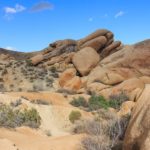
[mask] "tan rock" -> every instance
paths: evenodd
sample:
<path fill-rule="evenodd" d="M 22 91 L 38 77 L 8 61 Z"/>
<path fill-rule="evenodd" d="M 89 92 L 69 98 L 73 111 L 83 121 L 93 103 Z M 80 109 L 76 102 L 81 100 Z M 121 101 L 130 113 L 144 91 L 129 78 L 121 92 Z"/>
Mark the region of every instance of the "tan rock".
<path fill-rule="evenodd" d="M 130 78 L 134 76 L 138 77 L 145 76 L 150 76 L 150 40 L 147 40 L 136 44 L 132 46 L 124 46 L 123 49 L 120 50 L 110 55 L 103 59 L 100 63 L 101 65 L 106 67 L 107 68 L 111 69 L 115 68 L 116 70 L 116 72 L 120 72 L 120 68 L 127 70 L 129 71 L 125 73 L 124 72 L 124 76 Z"/>
<path fill-rule="evenodd" d="M 133 110 L 133 111 L 128 127 L 126 132 L 125 137 L 124 143 L 123 150 L 132 150 L 136 149 L 141 150 L 149 150 L 150 146 L 150 86 L 148 83 L 145 88 L 137 102 Z"/>
<path fill-rule="evenodd" d="M 82 82 L 80 78 L 81 77 L 76 76 L 76 70 L 73 68 L 69 68 L 71 69 L 68 69 L 61 74 L 59 79 L 59 83 L 60 87 L 64 88 L 64 89 L 76 91 L 80 89 L 82 86 Z"/>
<path fill-rule="evenodd" d="M 104 46 L 106 47 L 110 45 L 114 42 L 114 39 L 109 39 L 106 45 Z"/>
<path fill-rule="evenodd" d="M 117 84 L 125 80 L 124 79 L 121 75 L 120 75 L 112 71 L 107 69 L 108 68 L 104 68 L 99 66 L 94 69 L 92 71 L 89 75 L 88 78 L 88 84 L 89 84 L 95 81 L 98 81 L 104 84 L 108 85 L 112 85 Z"/>
<path fill-rule="evenodd" d="M 77 76 L 75 77 L 70 80 L 68 80 L 68 83 L 67 81 L 63 88 L 66 89 L 76 91 L 80 89 L 82 85 L 82 83 L 80 77 Z"/>
<path fill-rule="evenodd" d="M 88 41 L 81 46 L 81 48 L 87 47 L 91 47 L 97 51 L 98 51 L 102 48 L 104 47 L 107 42 L 107 40 L 105 36 L 101 36 L 96 38 L 95 38 L 89 41 Z"/>
<path fill-rule="evenodd" d="M 101 83 L 97 82 L 93 82 L 95 83 L 92 83 L 87 86 L 87 90 L 89 91 L 98 93 L 102 90 L 110 87 L 109 85 L 105 85 Z"/>
<path fill-rule="evenodd" d="M 108 40 L 113 39 L 114 35 L 112 32 L 108 32 L 106 35 L 106 37 Z"/>
<path fill-rule="evenodd" d="M 37 55 L 31 58 L 31 63 L 34 65 L 36 65 L 40 62 L 44 60 L 44 55 L 40 54 Z"/>
<path fill-rule="evenodd" d="M 68 69 L 60 75 L 59 79 L 59 83 L 61 87 L 64 87 L 69 80 L 73 79 L 76 75 L 76 69 L 72 68 Z"/>
<path fill-rule="evenodd" d="M 101 55 L 103 58 L 107 56 L 112 52 L 110 51 L 114 51 L 115 53 L 115 49 L 121 45 L 121 42 L 120 41 L 116 41 L 114 42 L 106 47 L 107 48 L 104 48 L 101 54 Z"/>
<path fill-rule="evenodd" d="M 83 87 L 86 87 L 87 86 L 88 76 L 83 76 L 85 77 L 81 77 L 81 79 Z"/>
<path fill-rule="evenodd" d="M 101 90 L 99 93 L 100 94 L 107 98 L 109 98 L 110 95 L 117 95 L 121 93 L 122 92 L 123 92 L 128 96 L 130 101 L 137 101 L 137 100 L 141 94 L 145 86 L 145 85 L 140 79 L 136 78 L 132 78 L 127 80 L 126 80 L 119 84 L 115 86 Z"/>
<path fill-rule="evenodd" d="M 100 36 L 103 36 L 110 32 L 111 31 L 109 31 L 105 29 L 101 29 L 99 30 L 98 30 L 94 32 L 86 37 L 78 41 L 78 43 L 79 47 L 88 41 L 89 41 Z"/>
<path fill-rule="evenodd" d="M 117 113 L 119 117 L 126 116 L 126 115 L 130 115 L 134 106 L 135 106 L 135 102 L 131 101 L 128 101 L 124 102 L 121 106 L 120 111 Z"/>
<path fill-rule="evenodd" d="M 93 48 L 87 47 L 85 48 L 84 48 L 77 52 L 73 57 L 72 61 L 77 70 L 79 71 L 82 76 L 84 76 L 88 74 L 98 63 L 100 60 L 100 58 L 98 54 Z"/>
<path fill-rule="evenodd" d="M 128 80 L 126 80 L 120 84 L 112 88 L 112 93 L 116 93 L 116 94 L 121 92 L 122 91 L 123 91 L 129 96 L 130 100 L 135 101 L 137 100 L 143 90 L 145 86 L 143 82 L 137 78 L 132 78 Z"/>
<path fill-rule="evenodd" d="M 150 84 L 150 77 L 146 76 L 141 76 L 143 77 L 138 78 L 144 82 L 144 84 Z"/>

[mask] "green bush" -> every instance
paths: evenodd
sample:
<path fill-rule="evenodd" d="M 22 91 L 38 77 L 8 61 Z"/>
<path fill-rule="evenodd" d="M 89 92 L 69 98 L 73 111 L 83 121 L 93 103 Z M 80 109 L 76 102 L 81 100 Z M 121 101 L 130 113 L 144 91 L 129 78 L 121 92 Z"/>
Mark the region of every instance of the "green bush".
<path fill-rule="evenodd" d="M 107 109 L 110 107 L 114 108 L 115 109 L 119 109 L 122 103 L 128 100 L 130 98 L 123 92 L 119 93 L 121 94 L 115 95 L 111 95 L 109 98 L 109 100 L 106 100 L 103 96 L 94 94 L 89 98 L 88 103 L 83 97 L 75 98 L 69 103 L 72 105 L 76 107 L 82 107 L 86 109 L 84 110 L 90 111 L 97 110 L 102 108 Z"/>
<path fill-rule="evenodd" d="M 80 106 L 84 107 L 88 107 L 88 103 L 87 102 L 83 97 L 78 97 L 80 98 L 75 98 L 69 103 L 72 105 L 76 107 L 80 107 Z"/>
<path fill-rule="evenodd" d="M 69 116 L 69 121 L 70 119 L 71 123 L 74 123 L 75 121 L 80 119 L 81 117 L 81 113 L 78 111 L 72 111 Z"/>
<path fill-rule="evenodd" d="M 90 111 L 97 110 L 101 108 L 108 109 L 109 105 L 109 102 L 102 96 L 92 95 L 89 100 L 88 103 L 89 109 Z"/>
<path fill-rule="evenodd" d="M 28 126 L 34 128 L 38 128 L 40 125 L 41 118 L 38 113 L 36 109 L 32 108 L 27 110 L 27 109 L 22 110 L 18 109 L 13 109 L 15 108 L 9 105 L 5 105 L 3 104 L 1 105 L 0 106 L 0 126 L 4 127 L 8 127 L 13 128 L 23 126 Z"/>
<path fill-rule="evenodd" d="M 110 95 L 109 99 L 109 103 L 110 107 L 117 109 L 119 109 L 122 103 L 130 99 L 129 98 L 126 94 L 127 93 L 122 92 L 121 93 L 113 95 Z"/>
<path fill-rule="evenodd" d="M 40 99 L 36 99 L 38 100 L 34 100 L 30 101 L 34 104 L 49 105 L 51 104 L 48 102 L 48 101 Z"/>

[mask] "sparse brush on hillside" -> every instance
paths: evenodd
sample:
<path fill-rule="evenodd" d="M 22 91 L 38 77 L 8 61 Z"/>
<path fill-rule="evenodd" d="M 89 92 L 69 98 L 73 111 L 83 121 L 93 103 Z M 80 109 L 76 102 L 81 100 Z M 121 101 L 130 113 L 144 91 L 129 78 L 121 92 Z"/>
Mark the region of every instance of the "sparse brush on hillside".
<path fill-rule="evenodd" d="M 16 109 L 10 105 L 6 105 L 2 104 L 0 106 L 0 125 L 1 127 L 14 128 L 22 126 L 28 126 L 32 128 L 37 128 L 40 126 L 41 116 L 40 118 L 39 114 L 36 109 L 33 109 L 35 108 L 20 110 L 22 109 Z"/>

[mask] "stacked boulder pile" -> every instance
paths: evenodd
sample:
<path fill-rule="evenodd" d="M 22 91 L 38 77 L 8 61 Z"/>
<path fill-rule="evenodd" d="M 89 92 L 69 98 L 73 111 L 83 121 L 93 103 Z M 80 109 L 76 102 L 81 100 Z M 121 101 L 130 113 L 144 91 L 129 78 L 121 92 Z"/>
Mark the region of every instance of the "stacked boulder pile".
<path fill-rule="evenodd" d="M 87 49 L 88 52 L 94 53 L 92 52 L 91 48 L 96 53 L 100 54 L 100 58 L 98 59 L 97 59 L 98 61 L 103 58 L 119 50 L 122 46 L 120 41 L 114 41 L 114 36 L 112 32 L 108 30 L 102 29 L 103 30 L 98 30 L 84 38 L 76 41 L 76 40 L 67 39 L 65 40 L 60 40 L 50 44 L 48 48 L 44 49 L 42 52 L 35 56 L 31 58 L 32 64 L 35 65 L 39 64 L 43 62 L 45 63 L 46 62 L 49 64 L 53 64 L 57 62 L 64 61 L 66 58 L 68 61 L 68 56 L 69 58 L 71 57 L 72 59 L 73 54 L 83 49 L 83 51 L 87 51 L 84 49 L 84 48 L 90 47 L 91 49 Z M 98 58 L 98 56 L 96 57 Z"/>
<path fill-rule="evenodd" d="M 31 58 L 32 65 L 45 64 L 42 66 L 51 65 L 57 63 L 66 62 L 64 63 L 72 64 L 72 68 L 67 69 L 62 73 L 60 74 L 58 82 L 60 86 L 57 88 L 62 88 L 66 90 L 73 91 L 79 94 L 95 93 L 103 96 L 108 99 L 113 95 L 119 95 L 122 91 L 128 96 L 128 100 L 122 104 L 121 109 L 117 113 L 120 117 L 132 114 L 127 131 L 125 137 L 123 149 L 126 150 L 140 149 L 143 150 L 149 150 L 150 144 L 150 109 L 149 105 L 150 95 L 150 39 L 138 43 L 133 45 L 122 45 L 120 41 L 114 41 L 114 36 L 112 32 L 107 30 L 98 30 L 84 38 L 77 41 L 68 39 L 68 40 L 57 41 L 49 45 L 50 46 L 37 55 Z"/>

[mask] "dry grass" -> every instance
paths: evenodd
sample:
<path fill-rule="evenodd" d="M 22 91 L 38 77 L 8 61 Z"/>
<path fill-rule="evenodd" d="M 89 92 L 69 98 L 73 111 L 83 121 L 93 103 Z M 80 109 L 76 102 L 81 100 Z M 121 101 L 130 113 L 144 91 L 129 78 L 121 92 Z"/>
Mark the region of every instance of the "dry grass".
<path fill-rule="evenodd" d="M 81 143 L 82 147 L 83 150 L 110 150 L 115 146 L 117 145 L 120 140 L 123 140 L 124 135 L 127 125 L 128 125 L 129 117 L 119 119 L 115 113 L 110 112 L 107 110 L 102 109 L 98 111 L 97 111 L 95 115 L 95 118 L 90 120 L 84 120 L 76 122 L 75 128 L 74 128 L 73 132 L 76 133 L 86 133 L 87 135 L 87 137 L 83 139 Z"/>

